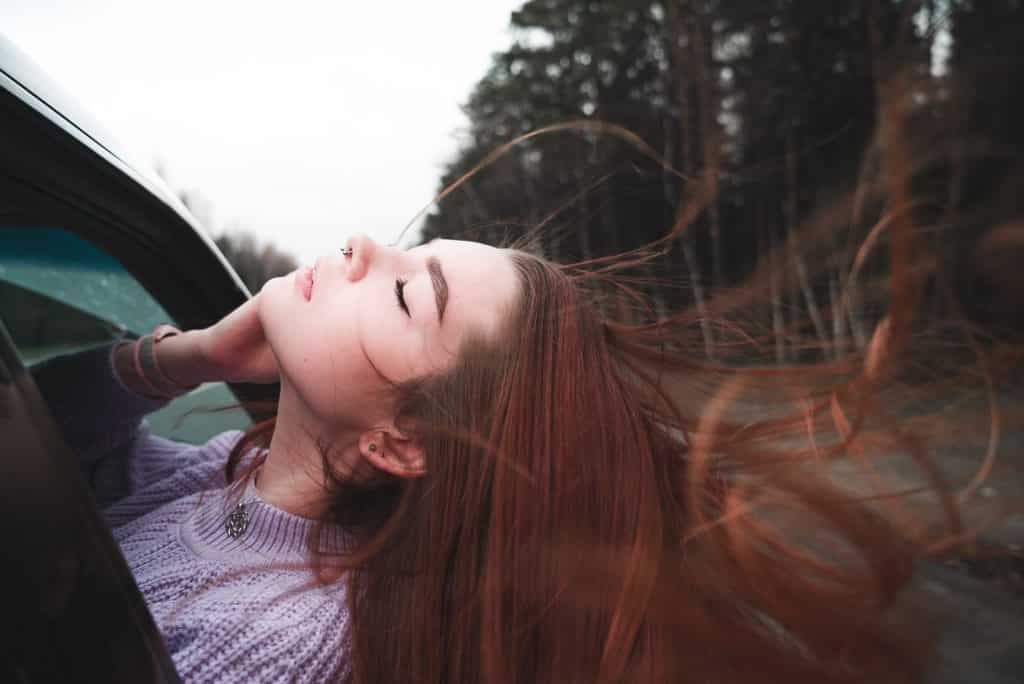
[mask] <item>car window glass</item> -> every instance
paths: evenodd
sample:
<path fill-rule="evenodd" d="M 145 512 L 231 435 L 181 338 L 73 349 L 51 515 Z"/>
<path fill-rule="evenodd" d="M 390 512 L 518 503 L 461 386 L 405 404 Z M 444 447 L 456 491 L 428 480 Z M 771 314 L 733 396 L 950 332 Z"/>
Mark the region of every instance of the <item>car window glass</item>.
<path fill-rule="evenodd" d="M 115 259 L 80 237 L 59 227 L 0 226 L 0 313 L 25 365 L 30 366 L 57 355 L 76 351 L 112 341 L 127 333 L 142 335 L 162 322 L 175 323 L 155 298 Z M 246 427 L 250 421 L 242 410 L 212 412 L 208 410 L 232 405 L 238 402 L 224 383 L 208 383 L 146 417 L 158 435 L 197 444 L 224 430 Z"/>
<path fill-rule="evenodd" d="M 90 346 L 96 342 L 111 339 L 127 331 L 140 334 L 171 318 L 163 309 L 116 260 L 69 232 L 56 228 L 7 228 L 0 228 L 0 301 L 6 322 L 25 361 L 30 364 L 59 352 Z"/>

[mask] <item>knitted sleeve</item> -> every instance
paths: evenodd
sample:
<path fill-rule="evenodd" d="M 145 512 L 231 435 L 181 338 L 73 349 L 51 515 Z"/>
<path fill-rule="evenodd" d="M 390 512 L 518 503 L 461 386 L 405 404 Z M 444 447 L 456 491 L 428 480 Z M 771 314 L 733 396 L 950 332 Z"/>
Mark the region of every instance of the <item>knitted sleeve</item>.
<path fill-rule="evenodd" d="M 152 434 L 143 416 L 166 405 L 167 400 L 146 397 L 130 390 L 118 378 L 112 359 L 115 343 L 56 357 L 33 367 L 32 374 L 64 437 L 71 449 L 101 508 L 106 508 L 115 502 L 179 471 L 202 472 L 212 477 L 216 466 L 224 464 L 231 446 L 241 433 L 235 431 L 216 436 L 206 444 L 197 446 L 176 442 Z M 195 466 L 208 463 L 197 471 Z"/>
<path fill-rule="evenodd" d="M 55 357 L 32 367 L 31 372 L 66 441 L 82 462 L 91 462 L 130 443 L 143 416 L 165 405 L 167 400 L 148 398 L 128 390 L 118 379 L 113 367 L 112 354 L 115 343 Z"/>

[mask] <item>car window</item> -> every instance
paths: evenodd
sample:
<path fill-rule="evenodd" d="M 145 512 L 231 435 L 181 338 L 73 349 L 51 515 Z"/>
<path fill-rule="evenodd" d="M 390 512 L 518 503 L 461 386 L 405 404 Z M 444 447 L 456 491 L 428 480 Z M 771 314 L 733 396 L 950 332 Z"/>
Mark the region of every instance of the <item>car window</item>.
<path fill-rule="evenodd" d="M 152 295 L 115 259 L 84 239 L 61 227 L 0 226 L 0 314 L 25 365 L 29 367 L 57 355 L 76 351 L 114 340 L 127 333 L 138 335 L 147 333 L 160 323 L 175 322 Z M 224 430 L 244 428 L 251 422 L 243 410 L 211 411 L 238 403 L 224 383 L 207 383 L 146 417 L 155 433 L 175 440 L 199 443 Z"/>

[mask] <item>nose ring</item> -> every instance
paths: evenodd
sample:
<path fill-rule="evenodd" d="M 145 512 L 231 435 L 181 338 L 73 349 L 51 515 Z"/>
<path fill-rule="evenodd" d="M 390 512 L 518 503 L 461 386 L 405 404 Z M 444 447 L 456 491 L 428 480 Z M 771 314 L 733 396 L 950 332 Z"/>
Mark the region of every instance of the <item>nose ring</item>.
<path fill-rule="evenodd" d="M 349 247 L 344 247 L 346 248 L 341 248 L 341 253 L 346 257 L 351 257 L 353 253 L 353 249 Z"/>

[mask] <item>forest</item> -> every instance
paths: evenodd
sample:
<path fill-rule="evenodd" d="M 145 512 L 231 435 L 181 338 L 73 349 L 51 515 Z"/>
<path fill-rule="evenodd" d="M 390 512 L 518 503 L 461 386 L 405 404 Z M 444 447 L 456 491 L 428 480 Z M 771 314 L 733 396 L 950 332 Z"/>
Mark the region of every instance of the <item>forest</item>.
<path fill-rule="evenodd" d="M 766 356 L 780 362 L 799 359 L 805 348 L 835 359 L 863 345 L 886 305 L 889 233 L 873 229 L 890 221 L 911 220 L 917 230 L 910 249 L 926 253 L 946 280 L 923 282 L 930 308 L 958 307 L 995 334 L 1023 319 L 1017 303 L 987 296 L 1014 267 L 994 245 L 993 230 L 1021 215 L 1024 100 L 1021 0 L 529 0 L 512 14 L 513 46 L 497 55 L 463 107 L 470 123 L 440 183 L 440 193 L 484 161 L 486 166 L 453 189 L 425 218 L 423 240 L 444 236 L 510 244 L 528 241 L 532 248 L 563 263 L 578 263 L 639 247 L 665 236 L 676 222 L 686 227 L 660 248 L 665 257 L 642 268 L 636 278 L 653 303 L 646 315 L 656 319 L 662 307 L 693 307 L 702 323 L 697 334 L 709 356 L 723 355 L 725 333 L 709 323 L 721 314 L 746 315 L 774 341 Z M 523 139 L 493 161 L 489 153 L 520 136 L 568 121 L 567 129 Z M 757 311 L 728 294 L 744 287 L 761 293 Z"/>

